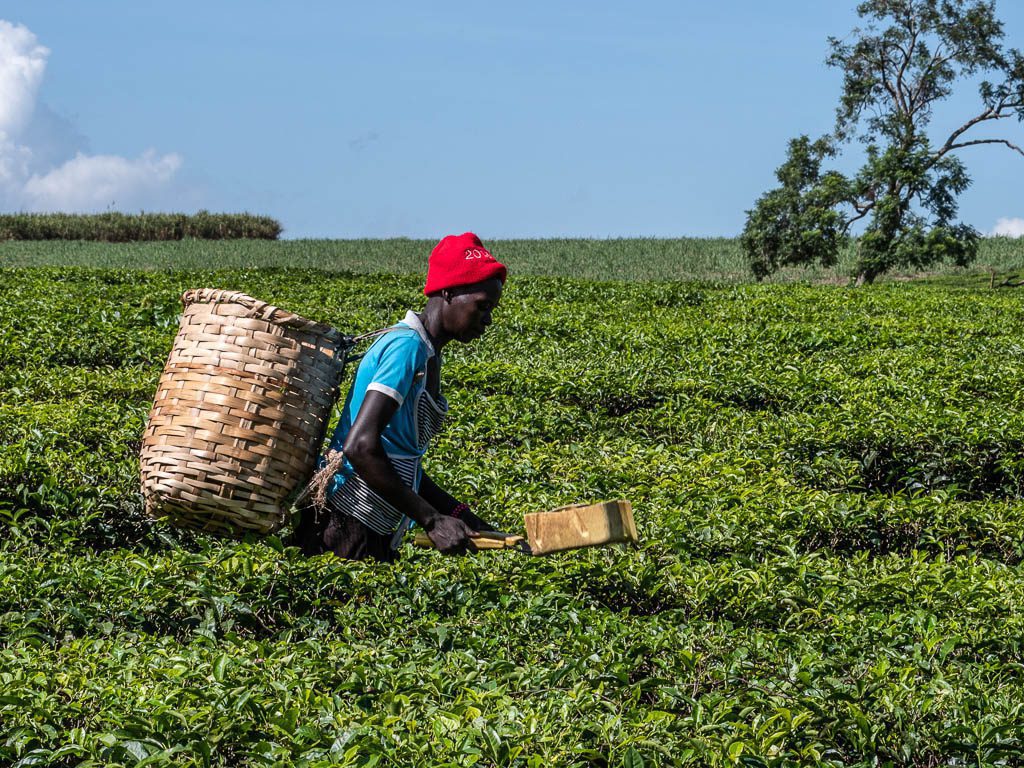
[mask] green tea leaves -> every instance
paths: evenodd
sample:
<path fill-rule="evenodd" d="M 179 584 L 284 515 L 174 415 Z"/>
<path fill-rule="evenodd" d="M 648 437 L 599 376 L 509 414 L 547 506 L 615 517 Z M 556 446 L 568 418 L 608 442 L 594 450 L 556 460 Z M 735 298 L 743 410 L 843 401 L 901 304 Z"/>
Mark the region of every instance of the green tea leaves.
<path fill-rule="evenodd" d="M 407 547 L 394 567 L 305 557 L 282 535 L 251 541 L 228 541 L 178 531 L 144 519 L 138 492 L 138 438 L 173 335 L 177 298 L 184 288 L 208 285 L 239 289 L 350 331 L 379 327 L 422 301 L 419 277 L 358 277 L 297 270 L 172 273 L 7 269 L 0 290 L 0 639 L 0 763 L 31 765 L 404 765 L 555 766 L 1011 764 L 1021 748 L 1020 702 L 1024 697 L 1024 536 L 1020 334 L 1024 319 L 1017 297 L 998 291 L 896 284 L 852 292 L 832 287 L 598 283 L 522 276 L 510 281 L 497 321 L 482 341 L 446 353 L 442 384 L 452 404 L 452 422 L 426 458 L 432 476 L 504 528 L 520 527 L 524 512 L 618 496 L 632 500 L 644 545 L 531 558 L 491 552 L 453 559 Z"/>

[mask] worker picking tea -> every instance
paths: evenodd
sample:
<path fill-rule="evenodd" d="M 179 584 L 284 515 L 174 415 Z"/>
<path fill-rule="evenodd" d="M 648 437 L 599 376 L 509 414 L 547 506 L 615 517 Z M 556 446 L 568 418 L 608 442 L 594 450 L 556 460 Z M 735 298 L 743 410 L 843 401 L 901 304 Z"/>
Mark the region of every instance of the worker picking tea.
<path fill-rule="evenodd" d="M 424 293 L 428 299 L 420 312 L 410 310 L 400 322 L 379 335 L 362 358 L 344 402 L 341 417 L 312 484 L 311 501 L 302 510 L 296 530 L 297 543 L 308 556 L 330 552 L 347 559 L 395 560 L 403 534 L 413 522 L 422 528 L 438 551 L 457 555 L 473 549 L 479 532 L 492 529 L 465 503 L 452 496 L 423 471 L 422 458 L 445 422 L 449 407 L 441 388 L 442 350 L 452 341 L 468 344 L 484 336 L 499 303 L 506 278 L 507 268 L 497 261 L 474 233 L 443 237 L 430 254 Z"/>

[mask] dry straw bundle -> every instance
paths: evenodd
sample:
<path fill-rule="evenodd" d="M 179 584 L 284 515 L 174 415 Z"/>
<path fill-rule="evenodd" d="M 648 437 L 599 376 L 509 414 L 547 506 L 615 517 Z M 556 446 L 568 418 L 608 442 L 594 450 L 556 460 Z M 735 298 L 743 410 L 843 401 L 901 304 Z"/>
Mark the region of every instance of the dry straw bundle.
<path fill-rule="evenodd" d="M 344 357 L 353 340 L 330 326 L 319 324 L 238 292 L 203 289 L 186 292 L 182 298 L 184 309 L 178 333 L 158 387 L 141 448 L 141 480 L 147 511 L 154 517 L 165 517 L 178 526 L 235 536 L 250 532 L 267 534 L 287 523 L 289 499 L 309 480 L 324 436 L 342 373 Z"/>

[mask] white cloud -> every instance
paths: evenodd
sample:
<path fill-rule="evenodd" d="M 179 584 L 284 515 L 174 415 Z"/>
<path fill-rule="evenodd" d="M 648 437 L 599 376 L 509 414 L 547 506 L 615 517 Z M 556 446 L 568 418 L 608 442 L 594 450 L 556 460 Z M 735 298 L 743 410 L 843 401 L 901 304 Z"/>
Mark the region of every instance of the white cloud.
<path fill-rule="evenodd" d="M 0 19 L 0 206 L 8 210 L 87 212 L 108 209 L 137 210 L 158 197 L 157 192 L 167 187 L 183 162 L 178 154 L 159 155 L 151 150 L 133 160 L 118 156 L 88 154 L 86 141 L 70 122 L 38 102 L 38 92 L 44 76 L 49 51 L 28 28 Z"/>
<path fill-rule="evenodd" d="M 1020 237 L 1024 237 L 1024 218 L 999 218 L 991 234 L 993 236 Z"/>
<path fill-rule="evenodd" d="M 36 95 L 44 74 L 49 50 L 38 44 L 35 35 L 25 27 L 0 20 L 0 133 L 9 138 L 18 133 L 29 120 L 34 110 Z"/>
<path fill-rule="evenodd" d="M 171 179 L 182 163 L 180 157 L 174 154 L 158 156 L 152 151 L 135 160 L 129 160 L 122 157 L 101 155 L 89 156 L 81 154 L 44 175 L 33 175 L 24 184 L 24 195 L 28 209 L 36 211 L 49 210 L 87 211 L 100 209 L 109 206 L 119 207 L 125 197 L 135 200 L 143 199 Z"/>

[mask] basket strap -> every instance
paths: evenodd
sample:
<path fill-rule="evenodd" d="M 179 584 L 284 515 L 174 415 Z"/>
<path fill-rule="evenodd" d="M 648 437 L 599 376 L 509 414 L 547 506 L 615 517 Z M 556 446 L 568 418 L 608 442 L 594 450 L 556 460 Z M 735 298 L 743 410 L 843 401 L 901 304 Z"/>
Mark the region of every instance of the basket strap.
<path fill-rule="evenodd" d="M 343 371 L 345 363 L 361 360 L 365 353 L 351 354 L 348 352 L 356 345 L 363 341 L 380 336 L 396 328 L 395 325 L 354 336 L 345 337 L 346 351 L 343 363 Z"/>
<path fill-rule="evenodd" d="M 363 341 L 380 336 L 394 329 L 395 325 L 354 336 L 345 336 L 342 342 L 341 368 L 338 373 L 339 389 L 335 401 L 332 416 L 336 417 L 340 415 L 340 404 L 341 400 L 340 385 L 343 379 L 345 370 L 348 363 L 361 360 L 365 353 L 352 354 L 350 350 Z"/>

